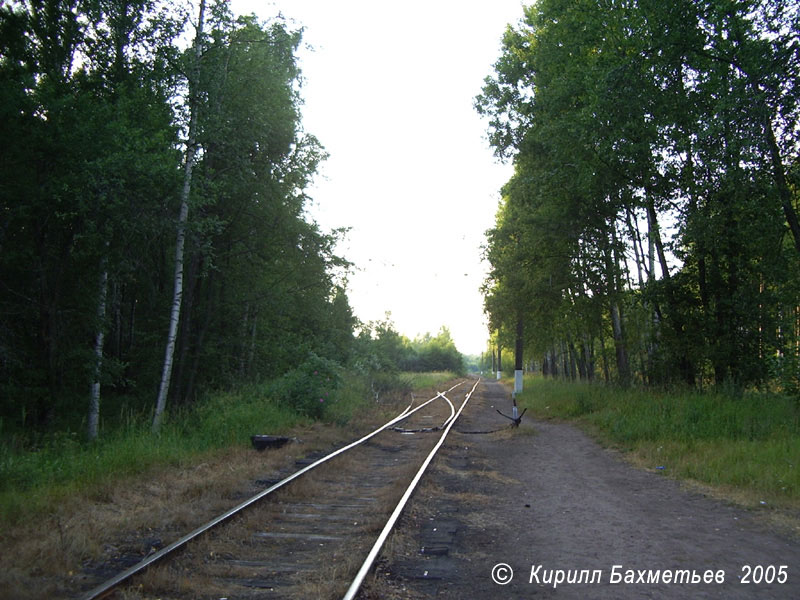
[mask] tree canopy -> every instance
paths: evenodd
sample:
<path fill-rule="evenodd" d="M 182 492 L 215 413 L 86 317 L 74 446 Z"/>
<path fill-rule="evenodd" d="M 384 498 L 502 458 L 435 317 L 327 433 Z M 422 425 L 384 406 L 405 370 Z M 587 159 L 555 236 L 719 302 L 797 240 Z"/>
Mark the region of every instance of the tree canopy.
<path fill-rule="evenodd" d="M 176 233 L 192 97 L 196 100 L 196 139 L 185 235 L 182 305 L 170 395 L 177 404 L 193 402 L 201 389 L 280 375 L 310 354 L 345 361 L 353 343 L 354 318 L 342 283 L 348 264 L 333 251 L 340 232 L 324 233 L 306 216 L 307 189 L 326 151 L 301 125 L 300 72 L 296 56 L 302 33 L 279 18 L 263 23 L 254 16 L 234 17 L 225 1 L 209 2 L 205 25 L 194 48 L 183 48 L 180 39 L 194 17 L 161 0 L 26 0 L 0 6 L 0 349 L 0 412 L 3 422 L 39 426 L 56 421 L 83 419 L 90 383 L 97 378 L 109 398 L 127 397 L 133 410 L 148 410 L 154 403 L 168 323 Z"/>
<path fill-rule="evenodd" d="M 464 358 L 457 348 L 448 328 L 443 325 L 435 336 L 427 333 L 411 340 L 397 331 L 391 319 L 391 315 L 387 313 L 386 317 L 382 320 L 367 324 L 362 330 L 359 337 L 360 348 L 357 352 L 361 361 L 366 362 L 374 368 L 391 373 L 401 371 L 423 372 L 438 371 L 450 371 L 456 373 L 463 373 L 465 369 Z"/>
<path fill-rule="evenodd" d="M 492 329 L 509 348 L 519 316 L 524 320 L 526 355 L 542 364 L 544 371 L 594 379 L 600 372 L 607 380 L 730 384 L 738 387 L 775 383 L 796 392 L 800 379 L 800 229 L 797 225 L 800 127 L 800 7 L 786 0 L 680 0 L 665 3 L 652 0 L 540 0 L 524 10 L 524 19 L 504 33 L 501 56 L 476 101 L 476 109 L 488 119 L 490 140 L 498 156 L 514 161 L 515 174 L 505 187 L 495 226 L 487 233 L 486 255 L 492 267 L 484 291 Z"/>

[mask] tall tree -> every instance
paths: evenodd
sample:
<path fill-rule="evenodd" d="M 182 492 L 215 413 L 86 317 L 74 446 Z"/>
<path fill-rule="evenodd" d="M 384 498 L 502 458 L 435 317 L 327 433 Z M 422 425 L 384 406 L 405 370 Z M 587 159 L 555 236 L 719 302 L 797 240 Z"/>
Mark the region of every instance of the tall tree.
<path fill-rule="evenodd" d="M 347 263 L 333 252 L 341 232 L 325 233 L 305 215 L 306 191 L 325 152 L 315 138 L 302 130 L 296 51 L 301 37 L 280 19 L 265 24 L 252 17 L 234 18 L 225 1 L 209 4 L 201 31 L 203 59 L 194 78 L 198 44 L 183 53 L 175 43 L 188 18 L 173 6 L 153 0 L 33 0 L 0 6 L 0 372 L 0 415 L 5 423 L 26 427 L 83 427 L 91 438 L 101 429 L 100 390 L 139 413 L 152 406 L 151 391 L 164 380 L 164 364 L 151 348 L 172 324 L 173 384 L 161 386 L 176 399 L 192 399 L 199 389 L 274 376 L 292 367 L 300 353 L 345 358 L 351 348 L 353 319 L 343 288 Z M 183 224 L 183 285 L 176 286 L 174 252 L 180 256 L 175 214 L 191 206 L 192 218 Z M 180 289 L 181 311 L 177 320 L 163 310 Z M 87 419 L 86 390 L 91 389 Z"/>
<path fill-rule="evenodd" d="M 522 285 L 531 301 L 525 317 L 535 321 L 543 306 L 552 306 L 549 331 L 536 327 L 538 344 L 572 363 L 574 340 L 598 337 L 605 354 L 604 337 L 614 342 L 618 381 L 634 376 L 632 358 L 641 356 L 639 378 L 653 381 L 679 377 L 690 384 L 710 378 L 740 386 L 760 382 L 767 376 L 769 352 L 789 350 L 775 332 L 784 331 L 782 303 L 797 304 L 791 265 L 798 261 L 785 250 L 796 245 L 794 196 L 784 167 L 797 159 L 798 7 L 785 1 L 683 0 L 667 4 L 651 1 L 614 0 L 602 3 L 542 0 L 526 10 L 522 25 L 506 30 L 503 53 L 475 106 L 489 118 L 490 139 L 499 155 L 513 159 L 517 171 L 505 194 L 520 245 L 528 259 Z M 515 312 L 498 298 L 519 286 L 501 258 L 510 251 L 509 240 L 494 234 L 502 228 L 500 218 L 489 239 L 492 284 L 486 300 L 492 322 L 513 320 Z M 599 301 L 606 306 L 604 319 L 589 318 Z M 639 222 L 647 223 L 648 246 L 643 245 Z M 628 275 L 631 262 L 639 274 L 637 287 Z M 562 254 L 560 262 L 545 260 L 549 254 Z M 592 363 L 584 350 L 584 367 Z M 784 231 L 793 243 L 783 244 Z"/>
<path fill-rule="evenodd" d="M 180 212 L 178 218 L 175 251 L 174 288 L 169 323 L 169 329 L 162 372 L 153 420 L 152 429 L 157 433 L 160 428 L 169 389 L 182 302 L 183 292 L 184 249 L 192 183 L 192 175 L 197 149 L 197 141 L 198 115 L 200 107 L 200 94 L 199 83 L 203 45 L 203 29 L 206 5 L 204 0 L 200 0 L 198 18 L 193 46 L 193 54 L 191 64 L 191 75 L 189 79 L 189 124 L 184 163 L 184 176 L 180 202 Z"/>

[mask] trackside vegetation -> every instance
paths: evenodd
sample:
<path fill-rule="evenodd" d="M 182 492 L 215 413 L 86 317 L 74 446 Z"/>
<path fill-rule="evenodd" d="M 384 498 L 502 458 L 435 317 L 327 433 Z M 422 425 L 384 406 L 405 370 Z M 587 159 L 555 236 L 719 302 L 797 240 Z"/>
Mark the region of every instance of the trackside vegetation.
<path fill-rule="evenodd" d="M 206 453 L 250 444 L 249 435 L 257 433 L 285 434 L 295 428 L 310 425 L 317 420 L 333 425 L 347 425 L 357 415 L 369 413 L 376 404 L 367 378 L 331 368 L 337 371 L 318 374 L 336 377 L 335 385 L 311 382 L 300 385 L 302 389 L 317 386 L 309 403 L 314 410 L 305 412 L 301 395 L 292 396 L 291 384 L 297 375 L 293 372 L 285 378 L 259 385 L 245 385 L 234 391 L 210 393 L 192 407 L 170 413 L 157 437 L 150 430 L 150 415 L 122 414 L 116 427 L 94 443 L 87 443 L 80 431 L 65 431 L 39 437 L 36 443 L 0 430 L 7 441 L 0 445 L 0 527 L 50 508 L 66 495 L 78 493 L 91 494 L 101 493 L 104 486 L 113 481 L 163 466 L 195 463 Z M 391 388 L 387 384 L 386 393 L 403 394 L 440 385 L 455 378 L 456 373 L 442 371 L 425 373 L 396 373 Z M 320 390 L 329 392 L 324 403 L 318 402 Z M 325 361 L 317 361 L 314 366 L 321 370 Z M 298 372 L 311 367 L 305 364 Z"/>
<path fill-rule="evenodd" d="M 537 417 L 573 420 L 592 430 L 604 442 L 629 452 L 632 458 L 646 467 L 676 478 L 692 480 L 731 491 L 746 504 L 800 507 L 800 406 L 789 396 L 746 393 L 735 396 L 714 391 L 702 392 L 685 388 L 671 391 L 639 388 L 622 388 L 584 382 L 571 382 L 527 375 L 524 382 L 525 390 L 518 396 L 521 407 L 528 407 Z"/>

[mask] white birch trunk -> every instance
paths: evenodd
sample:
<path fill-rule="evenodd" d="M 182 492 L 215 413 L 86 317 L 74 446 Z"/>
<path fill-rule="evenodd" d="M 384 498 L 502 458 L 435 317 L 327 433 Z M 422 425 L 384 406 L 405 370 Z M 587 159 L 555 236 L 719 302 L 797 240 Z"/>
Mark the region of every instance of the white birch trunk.
<path fill-rule="evenodd" d="M 88 417 L 88 436 L 89 440 L 95 440 L 98 434 L 100 396 L 100 376 L 102 365 L 104 342 L 104 324 L 106 313 L 106 307 L 108 280 L 108 270 L 106 267 L 106 259 L 104 256 L 103 261 L 103 271 L 101 275 L 97 316 L 98 327 L 95 338 L 95 359 L 94 374 L 90 392 L 90 401 Z"/>
<path fill-rule="evenodd" d="M 181 197 L 181 203 L 177 231 L 175 255 L 174 289 L 169 328 L 161 379 L 152 427 L 154 434 L 159 431 L 165 408 L 170 382 L 181 308 L 183 289 L 183 272 L 185 233 L 189 208 L 188 203 L 191 190 L 193 164 L 196 152 L 196 135 L 198 114 L 197 88 L 199 77 L 199 66 L 202 53 L 202 40 L 205 4 L 205 0 L 200 0 L 199 15 L 194 44 L 195 53 L 192 77 L 190 83 L 190 120 L 186 152 L 184 179 Z"/>
<path fill-rule="evenodd" d="M 648 277 L 648 281 L 655 280 L 655 238 L 656 226 L 653 221 L 649 208 L 647 211 L 648 233 L 648 259 L 649 263 L 648 266 L 649 272 Z"/>

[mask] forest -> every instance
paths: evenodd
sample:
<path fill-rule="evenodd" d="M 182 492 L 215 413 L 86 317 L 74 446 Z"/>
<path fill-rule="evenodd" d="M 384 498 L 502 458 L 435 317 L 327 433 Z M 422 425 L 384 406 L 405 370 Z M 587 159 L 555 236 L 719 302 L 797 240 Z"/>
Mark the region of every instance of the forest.
<path fill-rule="evenodd" d="M 334 251 L 343 231 L 324 232 L 307 216 L 308 188 L 327 152 L 301 122 L 303 78 L 296 59 L 303 32 L 280 17 L 262 23 L 254 16 L 234 16 L 225 0 L 203 0 L 193 6 L 161 0 L 22 0 L 2 3 L 0 13 L 0 432 L 84 430 L 90 440 L 102 435 L 104 423 L 130 414 L 149 417 L 157 431 L 165 414 L 194 405 L 205 392 L 279 379 L 287 374 L 348 367 L 360 370 L 458 366 L 462 360 L 450 338 L 432 337 L 399 357 L 379 356 L 380 336 L 400 337 L 387 320 L 379 331 L 355 319 L 345 292 L 349 262 Z M 448 364 L 429 359 L 443 346 Z"/>
<path fill-rule="evenodd" d="M 494 348 L 503 350 L 503 367 L 511 367 L 518 340 L 528 366 L 566 378 L 659 386 L 716 387 L 733 391 L 762 389 L 800 395 L 800 225 L 798 219 L 800 172 L 800 5 L 791 0 L 540 0 L 524 10 L 524 19 L 504 32 L 501 54 L 475 101 L 476 110 L 487 119 L 490 143 L 499 158 L 513 162 L 514 174 L 504 187 L 494 226 L 487 232 L 485 255 L 492 267 L 483 289 Z"/>

